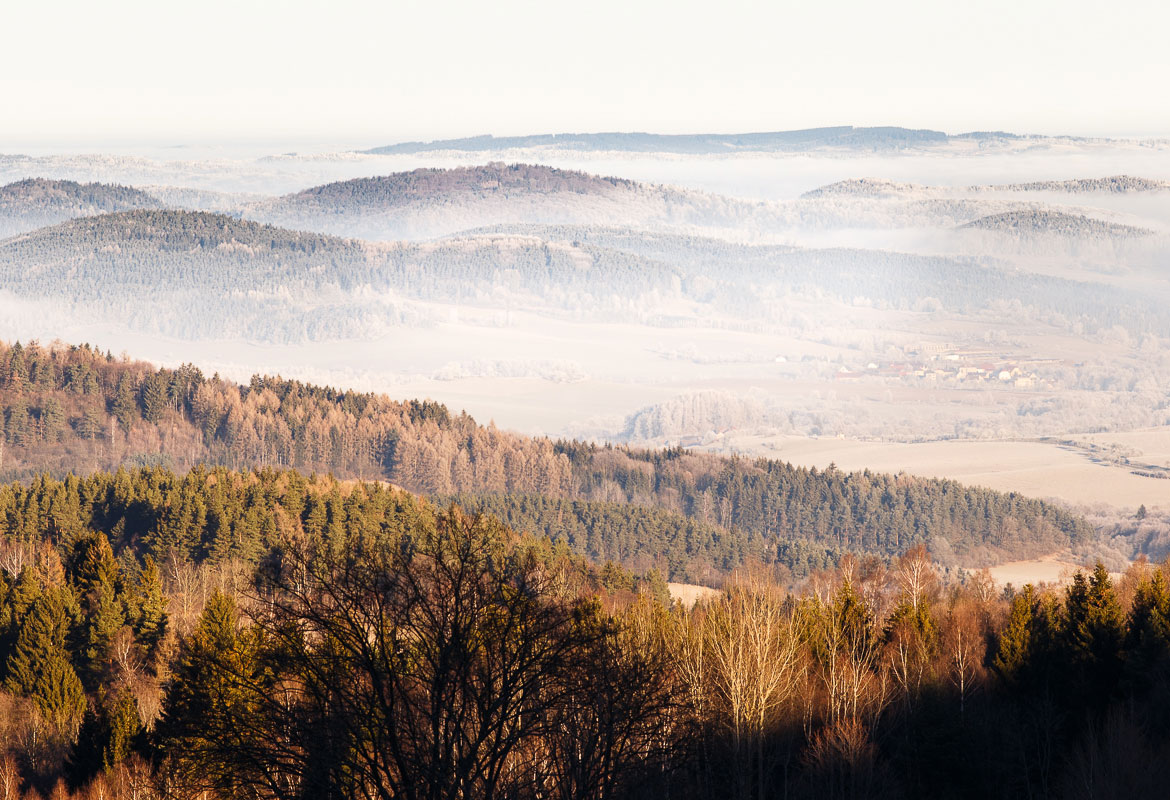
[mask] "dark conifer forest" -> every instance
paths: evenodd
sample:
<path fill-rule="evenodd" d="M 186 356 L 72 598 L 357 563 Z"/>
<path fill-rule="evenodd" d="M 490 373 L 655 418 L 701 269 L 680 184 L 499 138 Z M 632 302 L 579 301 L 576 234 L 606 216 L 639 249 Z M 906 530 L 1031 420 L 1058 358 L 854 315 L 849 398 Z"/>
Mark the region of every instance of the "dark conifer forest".
<path fill-rule="evenodd" d="M 723 590 L 691 607 L 669 603 L 662 575 L 584 559 L 563 540 L 516 532 L 490 514 L 475 514 L 378 483 L 305 476 L 293 470 L 196 468 L 182 476 L 154 467 L 9 485 L 0 492 L 0 789 L 6 797 L 431 798 L 1046 797 L 1157 796 L 1170 762 L 1170 601 L 1165 568 L 1140 561 L 1118 579 L 1101 567 L 1077 575 L 1066 590 L 996 589 L 985 572 L 944 579 L 921 544 L 893 559 L 846 555 L 789 591 L 761 566 L 738 570 Z"/>

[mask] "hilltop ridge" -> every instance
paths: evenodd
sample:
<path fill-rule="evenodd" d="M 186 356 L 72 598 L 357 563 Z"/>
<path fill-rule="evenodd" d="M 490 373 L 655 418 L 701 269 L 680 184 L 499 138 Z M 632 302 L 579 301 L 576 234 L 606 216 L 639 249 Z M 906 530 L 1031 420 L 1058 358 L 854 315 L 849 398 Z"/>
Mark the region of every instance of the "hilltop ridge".
<path fill-rule="evenodd" d="M 630 224 L 703 225 L 751 224 L 766 204 L 535 164 L 493 162 L 483 165 L 445 169 L 430 168 L 324 184 L 284 196 L 241 206 L 239 213 L 245 217 L 288 227 L 372 240 L 431 238 L 472 228 L 511 223 L 606 223 L 618 218 Z"/>
<path fill-rule="evenodd" d="M 373 154 L 409 154 L 439 151 L 487 152 L 523 148 L 549 148 L 566 150 L 650 152 L 697 155 L 736 152 L 797 152 L 821 148 L 847 148 L 877 150 L 892 150 L 945 143 L 952 138 L 998 138 L 1013 139 L 1021 137 L 1005 133 L 981 134 L 963 134 L 953 137 L 939 131 L 891 126 L 868 127 L 834 126 L 784 131 L 726 134 L 663 134 L 634 132 L 568 133 L 497 137 L 489 135 L 444 140 L 406 142 L 373 148 L 362 152 Z"/>
<path fill-rule="evenodd" d="M 1096 237 L 1131 238 L 1150 235 L 1152 230 L 1100 220 L 1082 215 L 1043 210 L 1008 212 L 981 217 L 962 226 L 966 229 L 978 229 L 1012 233 L 1025 236 L 1041 234 L 1091 238 Z"/>
<path fill-rule="evenodd" d="M 122 185 L 102 183 L 80 183 L 75 181 L 38 178 L 30 178 L 0 186 L 0 238 L 36 229 L 77 217 L 142 208 L 149 209 L 161 207 L 160 201 L 144 191 Z"/>

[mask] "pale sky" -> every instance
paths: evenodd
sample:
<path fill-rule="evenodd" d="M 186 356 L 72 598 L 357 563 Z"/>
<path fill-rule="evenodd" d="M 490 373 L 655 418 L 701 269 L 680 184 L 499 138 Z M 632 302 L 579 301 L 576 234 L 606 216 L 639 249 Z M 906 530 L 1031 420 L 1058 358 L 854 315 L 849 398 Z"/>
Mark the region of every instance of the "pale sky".
<path fill-rule="evenodd" d="M 328 139 L 370 144 L 471 135 L 598 131 L 717 132 L 780 130 L 838 124 L 923 126 L 950 132 L 997 129 L 1020 132 L 1120 136 L 1170 135 L 1170 11 L 1163 2 L 1052 0 L 869 0 L 782 2 L 647 0 L 416 2 L 206 0 L 202 2 L 13 0 L 0 17 L 0 150 L 41 143 L 172 142 Z"/>

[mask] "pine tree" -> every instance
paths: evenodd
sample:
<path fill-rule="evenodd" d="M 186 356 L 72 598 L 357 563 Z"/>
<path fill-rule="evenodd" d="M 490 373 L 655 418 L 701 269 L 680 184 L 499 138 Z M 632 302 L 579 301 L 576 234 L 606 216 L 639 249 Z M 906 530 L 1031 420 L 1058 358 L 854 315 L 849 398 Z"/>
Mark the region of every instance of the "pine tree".
<path fill-rule="evenodd" d="M 41 431 L 45 441 L 51 443 L 58 443 L 63 437 L 65 425 L 65 414 L 60 404 L 54 397 L 49 397 L 42 403 L 40 414 Z"/>
<path fill-rule="evenodd" d="M 1069 688 L 1073 693 L 1069 700 L 1105 703 L 1119 680 L 1122 665 L 1121 652 L 1124 635 L 1124 616 L 1105 567 L 1099 562 L 1088 580 L 1078 571 L 1066 594 L 1063 634 L 1064 653 L 1070 667 L 1071 682 Z"/>
<path fill-rule="evenodd" d="M 1007 625 L 999 636 L 996 654 L 992 662 L 993 668 L 1009 686 L 1018 686 L 1026 673 L 1032 651 L 1032 634 L 1035 600 L 1035 589 L 1029 584 L 1013 598 Z"/>
<path fill-rule="evenodd" d="M 69 574 L 80 598 L 84 618 L 80 635 L 79 660 L 88 683 L 92 686 L 99 680 L 109 660 L 110 648 L 115 634 L 127 621 L 121 596 L 122 592 L 120 570 L 105 534 L 98 533 L 79 539 L 75 544 Z"/>
<path fill-rule="evenodd" d="M 71 664 L 65 645 L 70 623 L 62 588 L 48 590 L 37 599 L 23 623 L 13 652 L 9 659 L 5 686 L 11 693 L 32 698 L 41 714 L 61 731 L 69 728 L 81 715 L 85 705 L 85 697 L 81 683 Z"/>
<path fill-rule="evenodd" d="M 72 787 L 76 790 L 89 781 L 100 772 L 108 773 L 130 755 L 137 739 L 141 737 L 142 731 L 137 702 L 130 691 L 123 690 L 113 695 L 102 693 L 94 704 L 87 708 L 80 727 L 77 740 L 70 754 L 67 769 Z"/>
<path fill-rule="evenodd" d="M 118 382 L 112 408 L 113 414 L 126 432 L 130 432 L 135 422 L 140 419 L 139 408 L 135 396 L 134 383 L 129 373 L 124 373 Z"/>
<path fill-rule="evenodd" d="M 165 635 L 168 622 L 167 608 L 168 599 L 163 592 L 160 573 L 153 559 L 148 555 L 139 576 L 136 592 L 135 614 L 133 620 L 133 628 L 137 641 L 149 652 L 153 652 Z"/>
<path fill-rule="evenodd" d="M 145 420 L 153 424 L 159 422 L 170 405 L 167 381 L 160 372 L 149 376 L 144 383 L 142 391 L 142 400 L 143 416 Z"/>

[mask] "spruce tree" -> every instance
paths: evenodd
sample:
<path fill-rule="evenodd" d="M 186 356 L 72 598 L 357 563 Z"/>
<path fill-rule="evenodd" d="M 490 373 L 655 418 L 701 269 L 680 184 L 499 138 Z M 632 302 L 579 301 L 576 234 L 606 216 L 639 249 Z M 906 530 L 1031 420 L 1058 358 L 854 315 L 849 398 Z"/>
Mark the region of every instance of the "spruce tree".
<path fill-rule="evenodd" d="M 24 349 L 20 343 L 16 342 L 10 351 L 7 367 L 3 376 L 5 387 L 19 391 L 23 389 L 28 378 L 28 373 L 24 353 Z"/>
<path fill-rule="evenodd" d="M 82 685 L 70 662 L 66 644 L 70 622 L 62 588 L 49 589 L 37 599 L 23 623 L 13 651 L 9 659 L 5 686 L 9 692 L 32 699 L 44 717 L 59 729 L 67 729 L 81 714 L 86 703 Z"/>
<path fill-rule="evenodd" d="M 1029 584 L 1013 598 L 1007 625 L 999 636 L 996 653 L 991 666 L 1009 686 L 1018 687 L 1026 674 L 1032 650 L 1032 635 L 1035 600 L 1035 591 L 1033 586 Z"/>
<path fill-rule="evenodd" d="M 170 405 L 167 382 L 160 372 L 148 377 L 144 383 L 142 391 L 142 400 L 143 416 L 145 420 L 153 424 L 159 422 Z"/>
<path fill-rule="evenodd" d="M 101 413 L 95 409 L 91 409 L 86 410 L 77 423 L 77 432 L 83 438 L 91 441 L 97 438 L 100 434 L 102 430 L 104 421 Z"/>
<path fill-rule="evenodd" d="M 841 642 L 853 652 L 863 652 L 870 647 L 873 637 L 872 615 L 868 606 L 864 599 L 856 590 L 850 580 L 845 580 L 833 597 L 832 614 Z"/>
<path fill-rule="evenodd" d="M 1082 573 L 1078 572 L 1066 593 L 1065 610 L 1063 621 L 1063 643 L 1064 655 L 1070 668 L 1070 702 L 1086 702 L 1099 706 L 1108 700 L 1120 676 L 1122 663 L 1121 656 L 1125 622 L 1122 610 L 1105 567 L 1099 561 L 1091 577 L 1087 579 Z"/>
<path fill-rule="evenodd" d="M 18 398 L 7 410 L 5 417 L 5 434 L 8 441 L 17 446 L 24 446 L 31 440 L 31 424 L 27 404 L 23 399 Z"/>
<path fill-rule="evenodd" d="M 126 622 L 119 568 L 105 534 L 98 533 L 80 539 L 76 542 L 70 568 L 70 576 L 80 598 L 84 618 L 79 637 L 79 660 L 85 677 L 91 687 L 96 685 L 109 661 L 110 647 L 116 633 Z"/>
<path fill-rule="evenodd" d="M 1128 619 L 1125 646 L 1127 680 L 1130 685 L 1147 688 L 1164 676 L 1170 669 L 1170 593 L 1162 569 L 1154 569 L 1152 575 L 1145 578 L 1137 586 Z"/>
<path fill-rule="evenodd" d="M 6 636 L 10 628 L 11 621 L 14 617 L 12 607 L 12 596 L 15 582 L 9 579 L 5 573 L 0 572 L 0 681 L 4 676 L 4 665 L 9 655 L 14 642 Z"/>
<path fill-rule="evenodd" d="M 240 688 L 240 681 L 249 682 L 262 668 L 247 635 L 238 630 L 238 612 L 233 598 L 217 590 L 209 599 L 194 632 L 185 642 L 164 699 L 162 716 L 156 726 L 156 738 L 164 750 L 185 754 L 231 749 L 239 726 L 233 721 L 250 715 L 247 696 Z M 231 796 L 231 786 L 219 786 L 225 796 Z M 200 774 L 192 776 L 201 781 L 205 776 Z"/>
<path fill-rule="evenodd" d="M 124 689 L 112 695 L 101 693 L 95 703 L 86 710 L 66 767 L 71 785 L 77 790 L 100 772 L 109 773 L 118 764 L 130 755 L 137 741 L 142 735 L 142 731 L 137 702 L 130 691 Z"/>
<path fill-rule="evenodd" d="M 13 652 L 23 622 L 32 606 L 43 590 L 33 568 L 25 566 L 14 580 L 5 579 L 7 588 L 0 606 L 0 680 L 7 675 L 7 663 Z"/>
<path fill-rule="evenodd" d="M 134 383 L 129 373 L 124 373 L 118 382 L 111 410 L 126 432 L 130 432 L 134 424 L 140 417 L 139 409 L 135 394 Z"/>
<path fill-rule="evenodd" d="M 105 534 L 100 532 L 79 538 L 74 545 L 68 568 L 68 577 L 82 595 L 103 584 L 109 584 L 119 590 L 120 576 L 119 567 L 111 546 Z"/>
<path fill-rule="evenodd" d="M 54 397 L 49 397 L 42 403 L 40 415 L 41 429 L 45 442 L 56 443 L 62 440 L 65 427 L 65 414 L 60 404 Z"/>
<path fill-rule="evenodd" d="M 167 608 L 168 600 L 163 591 L 159 569 L 151 557 L 147 556 L 136 587 L 136 599 L 133 620 L 133 628 L 137 640 L 150 654 L 154 651 L 165 635 L 168 622 Z"/>

